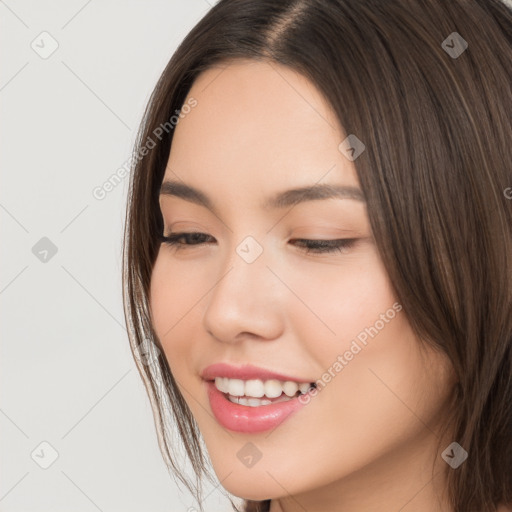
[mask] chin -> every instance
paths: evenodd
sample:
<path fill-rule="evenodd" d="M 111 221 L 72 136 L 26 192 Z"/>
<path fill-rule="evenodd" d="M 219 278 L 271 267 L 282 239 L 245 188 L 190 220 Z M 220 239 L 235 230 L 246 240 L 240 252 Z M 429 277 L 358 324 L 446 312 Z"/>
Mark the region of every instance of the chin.
<path fill-rule="evenodd" d="M 241 469 L 232 466 L 217 472 L 214 464 L 214 469 L 220 482 L 226 491 L 235 496 L 242 499 L 258 501 L 279 498 L 286 494 L 282 486 L 276 482 L 285 482 L 285 478 L 278 474 L 272 474 L 272 476 L 264 469 L 257 470 L 254 468 Z"/>

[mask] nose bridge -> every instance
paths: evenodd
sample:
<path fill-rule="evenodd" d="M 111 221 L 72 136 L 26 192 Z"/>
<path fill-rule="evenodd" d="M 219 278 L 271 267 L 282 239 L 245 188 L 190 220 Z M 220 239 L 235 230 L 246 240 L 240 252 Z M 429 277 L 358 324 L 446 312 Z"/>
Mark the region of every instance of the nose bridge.
<path fill-rule="evenodd" d="M 255 237 L 248 235 L 235 247 L 229 249 L 230 254 L 226 254 L 220 266 L 219 277 L 210 294 L 204 316 L 205 328 L 218 339 L 224 341 L 232 341 L 241 333 L 248 333 L 265 338 L 271 338 L 277 336 L 280 328 L 279 319 L 279 298 L 276 294 L 275 277 L 267 267 L 269 253 Z"/>
<path fill-rule="evenodd" d="M 223 274 L 229 270 L 229 274 L 225 276 L 226 283 L 222 286 L 226 288 L 233 287 L 233 291 L 239 293 L 245 287 L 245 292 L 251 291 L 252 296 L 256 297 L 260 292 L 264 291 L 265 284 L 269 285 L 268 278 L 270 273 L 267 267 L 271 256 L 270 252 L 263 239 L 263 234 L 254 236 L 252 235 L 247 235 L 239 242 L 230 246 L 227 254 L 225 254 L 221 266 L 223 270 Z M 246 298 L 250 298 L 248 292 L 242 295 Z"/>

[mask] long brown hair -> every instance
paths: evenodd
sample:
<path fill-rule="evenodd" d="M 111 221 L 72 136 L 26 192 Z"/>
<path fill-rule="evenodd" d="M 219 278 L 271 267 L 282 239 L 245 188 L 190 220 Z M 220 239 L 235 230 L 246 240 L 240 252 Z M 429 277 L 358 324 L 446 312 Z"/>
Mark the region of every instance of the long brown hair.
<path fill-rule="evenodd" d="M 308 77 L 325 96 L 346 133 L 358 135 L 367 149 L 354 163 L 366 199 L 369 218 L 379 252 L 403 309 L 419 338 L 448 354 L 458 378 L 449 419 L 455 440 L 468 451 L 468 459 L 456 470 L 445 467 L 452 508 L 458 512 L 492 512 L 498 504 L 512 502 L 512 30 L 512 11 L 499 0 L 221 0 L 205 15 L 182 42 L 161 75 L 148 104 L 135 147 L 127 206 L 123 258 L 123 297 L 131 347 L 135 357 L 140 344 L 150 341 L 163 350 L 152 326 L 149 299 L 150 279 L 163 228 L 158 196 L 174 133 L 168 119 L 181 109 L 196 77 L 204 70 L 234 59 L 263 59 L 288 66 Z M 163 356 L 150 366 L 134 357 L 152 402 L 162 455 L 178 476 L 200 500 L 200 481 L 204 475 L 211 477 L 197 426 Z M 178 432 L 197 478 L 194 483 L 186 479 L 174 451 L 173 430 Z M 245 511 L 262 512 L 268 510 L 271 501 L 245 502 Z M 150 138 L 157 144 L 144 154 Z M 168 122 L 168 130 L 154 131 Z"/>

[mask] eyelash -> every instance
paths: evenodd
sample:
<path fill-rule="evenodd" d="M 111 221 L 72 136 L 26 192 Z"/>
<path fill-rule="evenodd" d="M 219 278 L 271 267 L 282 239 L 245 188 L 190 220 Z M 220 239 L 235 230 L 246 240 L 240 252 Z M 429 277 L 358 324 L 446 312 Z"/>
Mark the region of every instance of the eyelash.
<path fill-rule="evenodd" d="M 348 239 L 321 240 L 301 239 L 293 239 L 302 243 L 303 243 L 302 249 L 307 253 L 329 253 L 340 252 L 353 246 L 357 240 L 356 238 Z M 177 250 L 182 250 L 188 246 L 202 245 L 205 242 L 193 243 L 181 243 L 177 240 L 184 238 L 190 242 L 191 236 L 198 235 L 200 238 L 209 237 L 210 235 L 198 232 L 178 232 L 176 233 L 172 233 L 167 236 L 160 234 L 159 239 L 164 243 L 172 247 Z"/>

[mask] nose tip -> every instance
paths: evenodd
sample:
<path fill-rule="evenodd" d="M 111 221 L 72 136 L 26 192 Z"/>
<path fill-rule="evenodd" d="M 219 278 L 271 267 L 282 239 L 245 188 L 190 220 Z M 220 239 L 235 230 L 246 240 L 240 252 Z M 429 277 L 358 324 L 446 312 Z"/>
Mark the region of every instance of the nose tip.
<path fill-rule="evenodd" d="M 247 263 L 241 255 L 238 260 L 234 259 L 230 268 L 216 283 L 207 299 L 207 304 L 203 319 L 205 330 L 218 341 L 229 342 L 236 342 L 246 338 L 271 340 L 280 335 L 282 325 L 281 318 L 282 305 L 275 279 L 262 258 L 258 258 L 251 263 Z M 254 254 L 254 246 L 250 245 L 252 241 L 247 241 L 248 252 Z"/>

